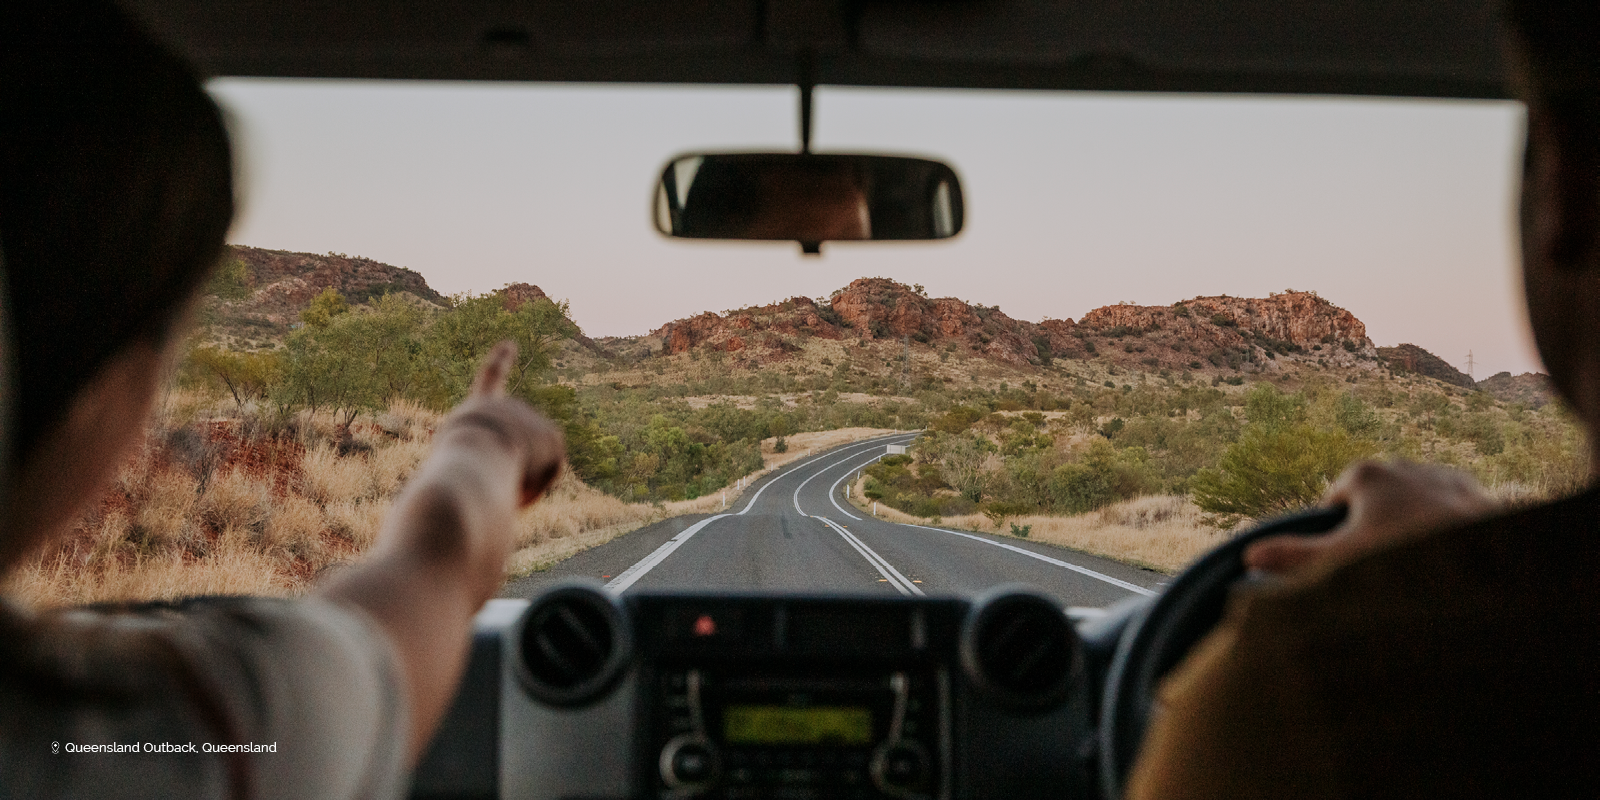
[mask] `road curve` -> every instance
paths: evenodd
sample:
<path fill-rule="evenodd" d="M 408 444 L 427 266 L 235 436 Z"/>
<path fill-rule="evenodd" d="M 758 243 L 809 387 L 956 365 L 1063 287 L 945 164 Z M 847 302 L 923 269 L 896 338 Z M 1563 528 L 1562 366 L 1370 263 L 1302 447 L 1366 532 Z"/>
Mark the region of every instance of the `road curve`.
<path fill-rule="evenodd" d="M 841 495 L 857 470 L 884 456 L 888 444 L 908 444 L 917 434 L 900 434 L 841 446 L 800 460 L 755 483 L 721 514 L 672 518 L 578 554 L 546 570 L 506 583 L 500 596 L 524 598 L 548 583 L 575 575 L 599 579 L 615 591 L 650 589 L 729 591 L 830 592 L 858 594 L 973 595 L 1000 584 L 1028 584 L 1073 607 L 1102 607 L 1137 594 L 1152 594 L 1168 576 L 1077 552 L 1019 539 L 880 521 L 852 507 Z"/>

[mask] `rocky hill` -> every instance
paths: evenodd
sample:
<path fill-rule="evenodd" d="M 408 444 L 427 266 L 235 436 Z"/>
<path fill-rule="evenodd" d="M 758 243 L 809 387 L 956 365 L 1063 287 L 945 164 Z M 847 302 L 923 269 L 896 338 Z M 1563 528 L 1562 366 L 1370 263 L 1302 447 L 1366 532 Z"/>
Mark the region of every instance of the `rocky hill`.
<path fill-rule="evenodd" d="M 998 309 L 950 297 L 930 298 L 920 289 L 882 278 L 861 278 L 820 301 L 804 297 L 717 314 L 710 312 L 667 323 L 644 337 L 612 337 L 597 342 L 581 334 L 563 347 L 562 363 L 583 371 L 613 362 L 711 352 L 733 356 L 733 364 L 749 368 L 798 358 L 815 342 L 904 347 L 924 358 L 982 359 L 998 369 L 1030 372 L 1062 359 L 1092 361 L 1111 368 L 1150 372 L 1195 372 L 1228 377 L 1277 372 L 1297 363 L 1329 368 L 1406 371 L 1470 389 L 1473 380 L 1427 350 L 1412 344 L 1375 348 L 1359 318 L 1311 292 L 1289 290 L 1262 298 L 1204 296 L 1162 306 L 1120 304 L 1093 309 L 1080 319 L 1017 320 Z M 239 350 L 277 347 L 315 295 L 332 286 L 356 305 L 391 292 L 435 308 L 450 304 L 414 270 L 336 253 L 321 255 L 233 246 L 202 310 L 208 340 Z M 1530 374 L 1513 377 L 1503 372 L 1480 386 L 1501 399 L 1541 406 L 1552 396 L 1546 377 Z M 509 308 L 549 297 L 539 286 L 515 282 L 498 291 Z"/>
<path fill-rule="evenodd" d="M 1474 387 L 1473 379 L 1430 352 L 1414 344 L 1405 343 L 1392 347 L 1378 348 L 1378 355 L 1394 370 L 1414 373 L 1437 379 L 1446 383 L 1466 388 Z"/>
<path fill-rule="evenodd" d="M 913 288 L 880 277 L 855 280 L 822 303 L 801 296 L 771 305 L 741 309 L 721 315 L 709 312 L 662 326 L 650 334 L 667 356 L 698 349 L 740 354 L 746 361 L 779 361 L 800 350 L 805 339 L 895 341 L 980 357 L 1019 369 L 1048 364 L 1055 359 L 1094 359 L 1133 369 L 1265 372 L 1278 369 L 1278 362 L 1303 360 L 1348 365 L 1374 361 L 1377 353 L 1361 322 L 1350 313 L 1309 292 L 1286 292 L 1265 298 L 1201 297 L 1167 306 L 1116 305 L 1095 309 L 1078 321 L 1063 319 L 1035 323 L 1011 318 L 997 308 L 971 304 L 955 298 L 930 298 Z"/>
<path fill-rule="evenodd" d="M 419 273 L 366 258 L 334 253 L 321 255 L 230 245 L 201 311 L 208 339 L 239 349 L 255 349 L 275 347 L 299 319 L 299 315 L 315 296 L 331 286 L 356 305 L 388 293 L 399 293 L 431 307 L 443 307 L 450 301 L 431 288 Z"/>
<path fill-rule="evenodd" d="M 1523 404 L 1530 408 L 1541 408 L 1555 398 L 1555 391 L 1549 376 L 1538 373 L 1525 373 L 1515 376 L 1508 372 L 1501 372 L 1477 382 L 1475 387 L 1487 392 L 1502 402 Z"/>
<path fill-rule="evenodd" d="M 366 258 L 334 253 L 323 255 L 236 246 L 229 246 L 222 265 L 207 294 L 201 316 L 206 340 L 239 350 L 270 349 L 280 344 L 315 296 L 331 286 L 350 303 L 358 305 L 392 293 L 429 308 L 445 308 L 452 301 L 434 290 L 419 273 Z M 527 302 L 550 298 L 539 286 L 518 282 L 497 290 L 508 310 L 514 310 Z M 609 355 L 580 330 L 570 345 L 600 356 Z"/>

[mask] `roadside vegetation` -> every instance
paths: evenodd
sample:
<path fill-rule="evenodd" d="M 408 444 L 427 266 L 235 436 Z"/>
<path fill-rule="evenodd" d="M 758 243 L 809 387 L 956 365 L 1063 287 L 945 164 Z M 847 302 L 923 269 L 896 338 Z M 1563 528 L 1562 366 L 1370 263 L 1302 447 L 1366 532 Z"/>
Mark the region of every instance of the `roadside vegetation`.
<path fill-rule="evenodd" d="M 1086 388 L 1066 403 L 1050 397 L 1054 411 L 1016 409 L 1034 405 L 1026 393 L 1000 393 L 988 403 L 962 403 L 935 417 L 908 455 L 891 456 L 864 470 L 858 496 L 917 520 L 1049 540 L 1172 570 L 1220 541 L 1213 535 L 1252 520 L 1312 505 L 1346 466 L 1363 457 L 1396 457 L 1463 467 L 1508 502 L 1531 502 L 1576 491 L 1587 481 L 1587 449 L 1578 428 L 1558 404 L 1531 409 L 1425 378 L 1381 374 L 1354 383 L 1309 375 L 1291 392 L 1267 380 L 1235 389 L 1165 381 Z M 1085 539 L 1086 528 L 1170 529 L 1169 520 L 1197 529 L 1189 547 L 1156 546 L 1169 556 L 1150 552 L 1152 533 L 1102 532 Z M 1050 519 L 1078 520 L 1063 527 Z"/>
<path fill-rule="evenodd" d="M 446 298 L 442 306 L 407 293 L 375 293 L 354 303 L 330 289 L 315 298 L 280 342 L 238 349 L 198 339 L 178 369 L 146 444 L 120 474 L 112 495 L 81 522 L 73 536 L 15 573 L 5 591 L 32 603 L 59 604 L 220 592 L 293 593 L 367 549 L 399 487 L 425 456 L 434 426 L 465 393 L 476 363 L 496 341 L 513 338 L 521 352 L 509 389 L 556 420 L 567 434 L 570 469 L 551 495 L 523 517 L 513 570 L 526 573 L 667 515 L 718 511 L 756 476 L 815 450 L 893 431 L 925 430 L 909 453 L 866 467 L 851 499 L 885 518 L 1032 538 L 1166 570 L 1176 570 L 1248 521 L 1314 503 L 1335 475 L 1356 458 L 1389 456 L 1461 466 L 1511 502 L 1529 502 L 1574 491 L 1587 479 L 1587 452 L 1579 429 L 1557 403 L 1533 408 L 1364 359 L 1344 367 L 1314 361 L 1267 370 L 1242 362 L 1209 370 L 1132 370 L 1089 357 L 1011 368 L 958 348 L 861 339 L 777 341 L 761 355 L 692 349 L 672 356 L 623 339 L 604 349 L 582 339 L 563 305 L 542 297 L 517 302 L 504 293 Z M 216 298 L 239 296 L 242 278 L 225 268 L 211 289 Z"/>

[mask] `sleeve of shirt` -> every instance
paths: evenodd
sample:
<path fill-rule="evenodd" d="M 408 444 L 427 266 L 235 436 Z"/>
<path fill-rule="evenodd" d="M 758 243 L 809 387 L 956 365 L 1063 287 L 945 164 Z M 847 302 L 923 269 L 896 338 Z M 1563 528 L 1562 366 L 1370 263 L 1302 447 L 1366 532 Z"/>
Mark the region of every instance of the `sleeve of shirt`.
<path fill-rule="evenodd" d="M 355 800 L 398 797 L 404 792 L 407 721 L 396 656 L 385 635 L 359 611 L 317 598 L 283 600 L 243 598 L 205 602 L 186 610 L 172 630 L 179 649 L 195 667 L 198 690 L 215 696 L 223 724 L 216 745 L 245 745 L 243 771 L 256 799 L 351 798 Z"/>
<path fill-rule="evenodd" d="M 1143 748 L 1128 782 L 1127 797 L 1136 799 L 1205 798 L 1318 800 L 1338 796 L 1335 756 L 1319 718 L 1307 666 L 1295 657 L 1295 625 L 1253 606 L 1249 598 L 1236 598 L 1222 624 L 1197 646 L 1163 683 Z"/>

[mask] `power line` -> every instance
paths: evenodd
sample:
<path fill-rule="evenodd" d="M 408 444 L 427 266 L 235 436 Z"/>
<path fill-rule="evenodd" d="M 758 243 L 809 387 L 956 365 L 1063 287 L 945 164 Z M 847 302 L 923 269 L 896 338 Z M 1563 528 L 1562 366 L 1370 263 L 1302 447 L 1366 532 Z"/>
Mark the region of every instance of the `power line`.
<path fill-rule="evenodd" d="M 1467 367 L 1467 374 L 1469 378 L 1473 377 L 1473 372 L 1475 367 L 1475 363 L 1473 353 L 1469 350 L 1466 363 Z"/>

